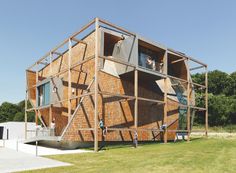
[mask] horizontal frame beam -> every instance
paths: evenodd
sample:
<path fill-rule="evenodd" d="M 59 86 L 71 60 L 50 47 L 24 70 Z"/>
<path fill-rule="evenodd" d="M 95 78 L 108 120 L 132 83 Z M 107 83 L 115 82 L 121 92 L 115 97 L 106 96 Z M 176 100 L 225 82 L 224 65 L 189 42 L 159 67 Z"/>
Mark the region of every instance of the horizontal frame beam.
<path fill-rule="evenodd" d="M 99 56 L 99 58 L 110 61 L 124 65 L 130 66 L 131 67 L 136 68 L 136 66 L 132 64 L 126 62 L 118 59 L 119 58 L 112 58 L 104 56 Z"/>
<path fill-rule="evenodd" d="M 99 21 L 100 22 L 104 24 L 114 28 L 121 31 L 126 33 L 130 35 L 136 36 L 136 34 L 128 31 L 128 30 L 122 28 L 111 23 L 107 21 L 102 19 L 98 19 Z"/>
<path fill-rule="evenodd" d="M 181 58 L 183 59 L 179 59 L 171 62 L 171 64 L 174 64 L 179 62 L 184 61 L 187 59 L 185 58 Z"/>
<path fill-rule="evenodd" d="M 104 91 L 99 91 L 99 94 L 105 95 L 109 95 L 114 96 L 121 97 L 133 100 L 135 100 L 136 97 L 135 96 L 133 96 L 121 94 L 112 93 Z M 160 104 L 164 104 L 164 101 L 152 99 L 140 97 L 137 97 L 138 101 L 139 100 L 158 103 Z"/>
<path fill-rule="evenodd" d="M 55 102 L 51 103 L 48 105 L 37 107 L 33 109 L 39 110 L 42 109 L 50 108 L 51 105 L 60 104 L 60 103 L 68 101 L 69 99 L 67 99 L 69 98 L 65 99 Z M 70 100 L 72 100 L 87 96 L 93 95 L 95 93 L 93 92 L 89 92 L 78 96 L 74 96 L 70 98 Z M 30 110 L 31 112 L 31 109 L 27 109 Z"/>
<path fill-rule="evenodd" d="M 187 80 L 176 77 L 175 76 L 167 75 L 167 77 L 180 81 L 184 83 L 188 83 L 188 81 Z"/>
<path fill-rule="evenodd" d="M 54 51 L 52 52 L 50 53 L 52 54 L 56 54 L 54 55 L 62 56 L 64 54 Z"/>
<path fill-rule="evenodd" d="M 194 82 L 190 82 L 190 84 L 203 88 L 207 88 L 205 87 L 207 86 L 199 84 Z"/>
<path fill-rule="evenodd" d="M 88 44 L 84 41 L 83 40 L 79 40 L 73 37 L 73 38 L 70 39 L 78 43 L 82 43 L 86 45 Z"/>
<path fill-rule="evenodd" d="M 156 76 L 159 76 L 161 78 L 165 78 L 168 76 L 166 74 L 158 72 L 159 71 L 155 71 L 148 69 L 143 68 L 139 66 L 137 68 L 138 72 L 139 71 L 147 73 L 152 74 Z"/>
<path fill-rule="evenodd" d="M 191 71 L 203 68 L 205 68 L 205 66 L 201 65 L 202 66 L 195 67 L 188 69 Z"/>
<path fill-rule="evenodd" d="M 129 99 L 135 99 L 135 96 L 126 95 L 122 94 L 118 94 L 104 91 L 99 91 L 99 94 L 106 95 L 115 96 L 124 98 Z"/>
<path fill-rule="evenodd" d="M 150 99 L 141 97 L 137 97 L 138 100 L 146 101 L 151 102 L 153 102 L 161 104 L 165 104 L 165 102 L 161 100 Z"/>

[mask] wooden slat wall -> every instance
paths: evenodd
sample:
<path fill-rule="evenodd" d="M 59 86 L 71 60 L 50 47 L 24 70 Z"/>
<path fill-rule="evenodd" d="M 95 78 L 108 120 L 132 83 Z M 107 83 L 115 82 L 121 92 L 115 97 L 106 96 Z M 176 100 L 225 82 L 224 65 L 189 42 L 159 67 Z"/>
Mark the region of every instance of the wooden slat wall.
<path fill-rule="evenodd" d="M 35 107 L 36 105 L 36 88 L 34 87 L 36 84 L 36 72 L 31 71 L 27 70 L 26 72 L 27 88 L 29 88 L 28 94 L 28 98 L 31 100 Z"/>

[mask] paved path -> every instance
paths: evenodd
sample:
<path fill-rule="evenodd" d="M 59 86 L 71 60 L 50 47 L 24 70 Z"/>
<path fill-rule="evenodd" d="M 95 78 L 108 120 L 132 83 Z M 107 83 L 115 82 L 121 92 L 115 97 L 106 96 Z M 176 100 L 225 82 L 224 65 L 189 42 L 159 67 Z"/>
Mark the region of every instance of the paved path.
<path fill-rule="evenodd" d="M 25 144 L 23 142 L 15 140 L 6 140 L 5 143 L 5 148 L 7 148 L 20 151 L 26 153 L 34 155 L 36 155 L 36 147 L 35 145 Z M 42 146 L 38 146 L 38 155 L 41 156 L 51 155 L 66 154 L 81 153 L 88 152 L 92 152 L 92 151 L 80 149 L 68 150 L 64 150 L 57 148 L 51 148 Z M 0 141 L 0 146 L 2 146 L 3 141 Z"/>
<path fill-rule="evenodd" d="M 41 157 L 37 157 L 31 154 L 24 153 L 22 152 L 18 152 L 14 150 L 6 148 L 1 148 L 0 146 L 0 171 L 1 173 L 10 172 L 20 171 L 29 170 L 46 168 L 62 166 L 67 166 L 71 165 L 71 164 L 58 161 L 46 158 Z"/>

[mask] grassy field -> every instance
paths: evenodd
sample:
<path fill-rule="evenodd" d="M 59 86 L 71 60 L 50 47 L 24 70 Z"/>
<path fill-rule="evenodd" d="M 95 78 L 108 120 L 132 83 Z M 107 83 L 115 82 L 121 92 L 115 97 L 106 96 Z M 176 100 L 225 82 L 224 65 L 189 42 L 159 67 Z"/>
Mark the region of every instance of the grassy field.
<path fill-rule="evenodd" d="M 46 173 L 48 172 L 57 173 L 61 172 L 66 173 L 81 173 L 92 173 L 96 172 L 109 173 L 116 173 L 125 172 L 132 173 L 143 172 L 147 173 L 151 172 L 155 173 L 159 172 L 164 173 L 168 172 L 183 173 L 187 172 L 196 173 L 220 173 L 229 172 L 236 173 L 236 139 L 211 138 L 207 139 L 203 138 L 196 138 L 189 142 L 183 142 L 163 144 L 149 144 L 141 145 L 136 149 L 129 147 L 131 146 L 119 147 L 112 147 L 98 153 L 91 153 L 50 156 L 49 158 L 71 163 L 73 164 L 73 166 L 39 170 L 31 172 L 42 173 Z"/>

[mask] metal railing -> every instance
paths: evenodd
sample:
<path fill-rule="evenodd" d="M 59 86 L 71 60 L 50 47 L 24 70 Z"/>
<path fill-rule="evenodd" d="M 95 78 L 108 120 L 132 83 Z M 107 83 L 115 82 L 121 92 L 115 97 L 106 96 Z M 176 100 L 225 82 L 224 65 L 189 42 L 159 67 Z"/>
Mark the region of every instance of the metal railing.
<path fill-rule="evenodd" d="M 55 131 L 54 130 L 56 129 L 47 127 L 43 127 L 41 128 L 36 128 L 36 138 L 41 137 L 47 137 L 51 136 L 54 137 L 55 135 Z"/>

